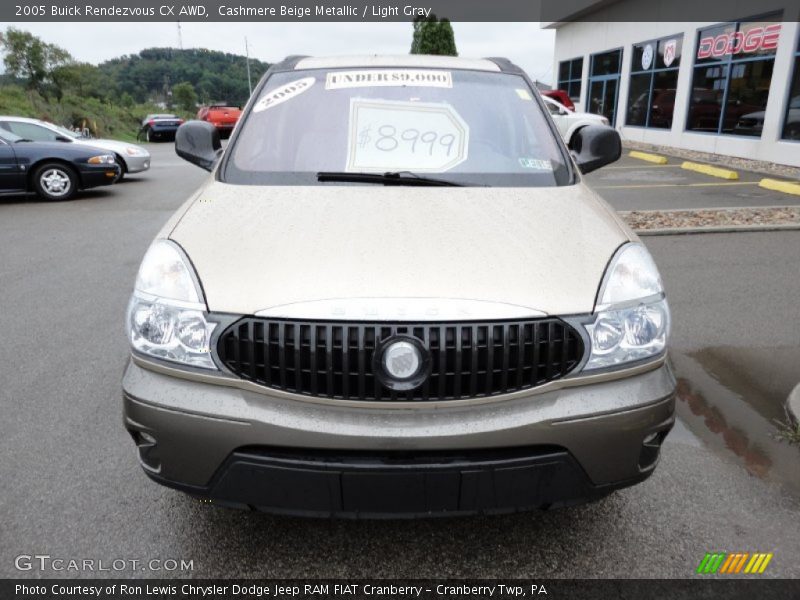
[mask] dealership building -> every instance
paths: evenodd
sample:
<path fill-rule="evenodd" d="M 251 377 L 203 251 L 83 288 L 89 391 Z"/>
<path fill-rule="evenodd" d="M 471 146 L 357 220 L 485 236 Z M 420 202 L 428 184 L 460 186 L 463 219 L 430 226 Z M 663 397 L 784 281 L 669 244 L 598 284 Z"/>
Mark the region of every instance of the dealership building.
<path fill-rule="evenodd" d="M 567 91 L 578 109 L 606 115 L 625 140 L 758 160 L 800 167 L 800 2 L 761 3 L 758 14 L 749 14 L 744 7 L 734 20 L 710 22 L 653 22 L 651 14 L 642 12 L 643 22 L 634 20 L 643 5 L 639 0 L 598 1 L 580 0 L 579 20 L 543 23 L 543 27 L 555 29 L 555 87 Z M 687 20 L 693 13 L 689 0 L 674 0 L 685 5 Z M 750 3 L 731 1 L 733 11 Z"/>

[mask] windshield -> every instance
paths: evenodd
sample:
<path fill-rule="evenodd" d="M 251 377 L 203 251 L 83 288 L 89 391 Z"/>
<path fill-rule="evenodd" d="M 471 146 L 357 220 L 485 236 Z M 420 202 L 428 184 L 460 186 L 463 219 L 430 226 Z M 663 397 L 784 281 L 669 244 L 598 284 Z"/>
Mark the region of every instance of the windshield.
<path fill-rule="evenodd" d="M 0 129 L 0 139 L 4 140 L 5 142 L 12 143 L 25 139 L 25 138 L 4 129 Z"/>
<path fill-rule="evenodd" d="M 549 186 L 570 184 L 570 173 L 561 150 L 526 80 L 520 76 L 491 72 L 427 69 L 328 69 L 282 72 L 272 75 L 249 112 L 231 149 L 220 179 L 230 183 L 282 185 L 353 185 L 365 182 L 318 180 L 319 172 L 370 173 L 403 173 L 439 179 L 467 186 Z"/>
<path fill-rule="evenodd" d="M 79 133 L 75 132 L 63 127 L 53 124 L 48 124 L 49 128 L 55 129 L 62 135 L 77 139 L 83 136 Z"/>

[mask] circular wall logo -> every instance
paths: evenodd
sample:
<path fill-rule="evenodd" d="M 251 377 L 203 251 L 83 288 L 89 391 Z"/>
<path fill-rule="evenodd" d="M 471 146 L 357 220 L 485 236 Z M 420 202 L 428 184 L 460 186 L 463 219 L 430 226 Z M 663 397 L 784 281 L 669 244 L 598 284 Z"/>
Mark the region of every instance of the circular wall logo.
<path fill-rule="evenodd" d="M 653 62 L 654 53 L 654 49 L 652 45 L 648 44 L 643 50 L 642 59 L 642 68 L 645 70 L 649 70 Z"/>

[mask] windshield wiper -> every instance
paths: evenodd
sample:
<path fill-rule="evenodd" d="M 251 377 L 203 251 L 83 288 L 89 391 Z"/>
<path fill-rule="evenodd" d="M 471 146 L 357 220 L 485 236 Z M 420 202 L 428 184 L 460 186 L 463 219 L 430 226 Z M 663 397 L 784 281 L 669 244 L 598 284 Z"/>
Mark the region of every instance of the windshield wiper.
<path fill-rule="evenodd" d="M 321 172 L 317 173 L 317 179 L 321 182 L 344 182 L 371 183 L 387 185 L 428 186 L 462 186 L 462 184 L 456 182 L 443 179 L 425 177 L 409 171 L 400 171 L 398 172 L 372 173 L 352 172 Z"/>

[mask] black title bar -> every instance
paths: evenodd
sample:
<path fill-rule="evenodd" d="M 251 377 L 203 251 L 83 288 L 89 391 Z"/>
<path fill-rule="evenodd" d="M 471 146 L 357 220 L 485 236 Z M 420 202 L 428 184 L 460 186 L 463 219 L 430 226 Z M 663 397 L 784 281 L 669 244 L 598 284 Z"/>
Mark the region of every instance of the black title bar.
<path fill-rule="evenodd" d="M 601 599 L 700 600 L 723 598 L 727 600 L 751 600 L 757 598 L 773 600 L 796 600 L 797 582 L 790 580 L 771 580 L 732 575 L 729 579 L 710 579 L 699 576 L 691 579 L 669 580 L 543 580 L 521 579 L 497 580 L 375 580 L 361 579 L 331 580 L 314 579 L 260 580 L 144 579 L 132 580 L 114 579 L 0 580 L 0 598 L 7 600 L 42 600 L 47 599 L 70 600 L 192 600 L 201 598 L 205 600 L 294 600 L 298 599 L 371 600 L 382 598 L 435 600 L 452 599 L 499 599 L 597 600 Z"/>
<path fill-rule="evenodd" d="M 553 23 L 575 21 L 603 22 L 728 21 L 774 12 L 781 12 L 783 21 L 797 21 L 800 17 L 800 4 L 787 0 L 749 0 L 745 2 L 725 0 L 672 0 L 668 2 L 660 0 L 322 0 L 267 1 L 259 0 L 18 0 L 3 1 L 0 5 L 0 22 L 44 21 L 115 22 L 168 22 L 172 21 L 249 22 L 257 21 L 268 22 L 310 21 L 323 22 L 358 22 L 410 21 L 417 17 L 436 17 L 465 22 L 540 22 Z"/>

